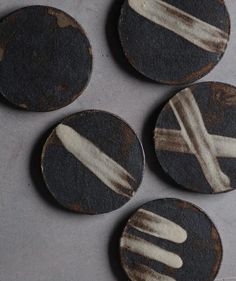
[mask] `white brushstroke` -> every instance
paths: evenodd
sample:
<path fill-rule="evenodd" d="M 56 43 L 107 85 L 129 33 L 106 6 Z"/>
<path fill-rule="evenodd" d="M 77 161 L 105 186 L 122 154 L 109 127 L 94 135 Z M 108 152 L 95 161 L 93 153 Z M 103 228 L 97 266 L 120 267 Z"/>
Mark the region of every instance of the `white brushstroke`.
<path fill-rule="evenodd" d="M 70 127 L 62 124 L 60 124 L 56 129 L 56 133 L 58 137 L 66 149 L 72 154 L 99 179 L 108 187 L 115 192 L 121 195 L 126 197 L 130 197 L 134 192 L 130 182 L 135 182 L 134 178 L 121 166 L 119 164 L 109 157 L 92 143 Z"/>
<path fill-rule="evenodd" d="M 127 234 L 126 234 L 122 237 L 121 242 L 121 247 L 127 249 L 132 252 L 145 257 L 162 263 L 173 268 L 179 269 L 183 266 L 183 262 L 181 258 L 177 255 L 173 253 L 163 249 L 160 247 L 140 238 Z"/>
<path fill-rule="evenodd" d="M 216 156 L 221 157 L 236 158 L 236 140 L 233 138 L 220 136 L 216 136 L 212 135 L 212 137 L 216 147 Z"/>
<path fill-rule="evenodd" d="M 156 237 L 171 241 L 180 244 L 185 242 L 187 238 L 187 233 L 182 227 L 171 221 L 165 218 L 154 213 L 143 209 L 139 209 L 129 222 L 130 225 L 140 231 Z"/>
<path fill-rule="evenodd" d="M 176 280 L 168 276 L 155 271 L 147 266 L 140 264 L 134 266 L 133 265 L 131 269 L 128 265 L 124 264 L 123 266 L 129 277 L 132 281 L 176 281 Z"/>
<path fill-rule="evenodd" d="M 215 53 L 220 53 L 224 52 L 228 42 L 229 38 L 228 34 L 218 28 L 191 15 L 163 1 L 159 0 L 128 0 L 130 7 L 139 14 L 153 22 L 177 34 L 190 42 L 195 45 L 207 51 Z"/>
<path fill-rule="evenodd" d="M 192 152 L 183 138 L 182 134 L 180 130 L 167 129 L 161 128 L 155 128 L 154 134 L 155 148 L 157 150 L 162 150 L 175 152 L 192 154 Z"/>
<path fill-rule="evenodd" d="M 155 148 L 158 150 L 163 150 L 184 153 L 192 154 L 192 152 L 183 138 L 181 131 L 169 129 L 156 128 L 155 131 Z M 211 135 L 208 137 L 211 137 L 215 147 L 216 151 L 216 157 L 232 158 L 236 158 L 236 139 L 228 137 L 215 135 Z"/>
<path fill-rule="evenodd" d="M 195 100 L 190 89 L 191 88 L 186 88 L 169 101 L 169 103 L 172 109 L 181 128 L 181 132 L 183 137 L 189 148 L 196 157 L 208 182 L 212 188 L 214 192 L 222 192 L 231 189 L 230 184 L 230 180 L 228 176 L 222 172 L 220 166 L 216 157 L 216 149 L 211 137 L 208 133 L 204 124 L 201 113 Z"/>

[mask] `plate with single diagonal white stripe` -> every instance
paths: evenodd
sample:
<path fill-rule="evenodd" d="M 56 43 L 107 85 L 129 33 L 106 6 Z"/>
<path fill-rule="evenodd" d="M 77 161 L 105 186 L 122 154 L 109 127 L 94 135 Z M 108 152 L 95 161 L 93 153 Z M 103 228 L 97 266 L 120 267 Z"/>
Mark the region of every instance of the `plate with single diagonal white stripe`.
<path fill-rule="evenodd" d="M 119 31 L 121 43 L 125 54 L 128 60 L 134 68 L 145 76 L 160 83 L 169 84 L 186 84 L 197 80 L 204 76 L 213 69 L 222 57 L 225 52 L 230 36 L 230 18 L 226 7 L 224 1 L 212 0 L 207 1 L 203 0 L 182 1 L 164 0 L 126 0 L 122 8 L 119 23 Z"/>
<path fill-rule="evenodd" d="M 140 207 L 130 218 L 123 232 L 120 242 L 120 250 L 122 266 L 127 274 L 131 281 L 159 281 L 187 281 L 191 280 L 198 281 L 213 281 L 217 274 L 221 264 L 222 256 L 222 243 L 218 232 L 213 223 L 205 213 L 196 206 L 188 202 L 177 199 L 168 198 L 151 201 Z"/>
<path fill-rule="evenodd" d="M 202 193 L 221 193 L 231 191 L 236 188 L 236 178 L 235 174 L 236 162 L 236 129 L 235 125 L 236 119 L 236 88 L 226 84 L 214 82 L 206 82 L 193 85 L 181 91 L 172 98 L 169 101 L 164 107 L 159 116 L 156 124 L 154 142 L 157 157 L 164 171 L 180 185 L 190 190 Z"/>
<path fill-rule="evenodd" d="M 73 211 L 89 214 L 98 214 L 112 211 L 120 207 L 129 201 L 135 194 L 142 180 L 144 165 L 144 155 L 142 146 L 137 136 L 130 126 L 118 117 L 112 114 L 103 111 L 93 110 L 87 110 L 68 117 L 53 130 L 44 147 L 42 155 L 42 170 L 46 185 L 57 201 L 65 207 Z"/>

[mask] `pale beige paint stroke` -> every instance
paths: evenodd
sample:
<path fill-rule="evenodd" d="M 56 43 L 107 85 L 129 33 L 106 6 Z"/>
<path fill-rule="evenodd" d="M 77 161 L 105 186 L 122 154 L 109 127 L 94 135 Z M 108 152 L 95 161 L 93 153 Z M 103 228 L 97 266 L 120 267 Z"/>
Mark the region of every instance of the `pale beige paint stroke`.
<path fill-rule="evenodd" d="M 214 192 L 222 192 L 231 189 L 230 185 L 230 181 L 229 177 L 222 172 L 220 166 L 216 157 L 216 149 L 213 141 L 211 137 L 208 133 L 204 124 L 201 113 L 190 89 L 186 88 L 169 101 L 169 103 L 174 113 L 181 128 L 181 132 L 183 137 L 189 148 L 196 157 L 208 182 L 212 188 Z"/>
<path fill-rule="evenodd" d="M 136 265 L 131 268 L 128 265 L 124 264 L 124 268 L 129 277 L 132 281 L 176 281 L 176 280 L 168 276 L 155 271 L 149 267 L 145 265 L 139 264 Z"/>
<path fill-rule="evenodd" d="M 157 128 L 155 130 L 155 148 L 158 150 L 163 150 L 175 152 L 192 154 L 192 152 L 189 148 L 182 135 L 181 131 L 169 129 Z M 236 158 L 236 139 L 228 137 L 215 135 L 209 135 L 214 143 L 216 151 L 216 157 L 232 158 Z"/>
<path fill-rule="evenodd" d="M 129 223 L 132 227 L 140 231 L 156 237 L 159 238 L 174 242 L 180 244 L 185 242 L 187 238 L 187 233 L 182 227 L 171 221 L 159 215 L 149 211 L 143 209 L 139 209 L 136 214 L 132 217 Z"/>
<path fill-rule="evenodd" d="M 151 21 L 177 34 L 193 44 L 207 51 L 215 53 L 220 53 L 224 52 L 228 42 L 229 38 L 228 34 L 218 28 L 191 15 L 163 1 L 159 0 L 128 0 L 130 7 L 139 14 Z"/>
<path fill-rule="evenodd" d="M 150 259 L 157 261 L 173 268 L 179 269 L 183 266 L 183 262 L 181 258 L 177 255 L 176 254 L 163 249 L 160 247 L 140 238 L 127 234 L 126 234 L 122 237 L 121 242 L 121 247 L 126 249 L 132 252 Z"/>
<path fill-rule="evenodd" d="M 123 196 L 127 197 L 131 197 L 134 192 L 130 182 L 135 182 L 134 178 L 121 166 L 103 152 L 90 141 L 82 136 L 71 127 L 61 124 L 56 128 L 56 133 L 58 137 L 66 149 L 68 151 L 72 154 L 87 168 L 99 179 L 108 187 L 115 192 Z"/>
<path fill-rule="evenodd" d="M 154 134 L 155 148 L 157 150 L 163 150 L 182 153 L 187 153 L 191 154 L 192 152 L 187 144 L 183 138 L 181 131 L 170 129 L 159 128 L 155 128 Z"/>

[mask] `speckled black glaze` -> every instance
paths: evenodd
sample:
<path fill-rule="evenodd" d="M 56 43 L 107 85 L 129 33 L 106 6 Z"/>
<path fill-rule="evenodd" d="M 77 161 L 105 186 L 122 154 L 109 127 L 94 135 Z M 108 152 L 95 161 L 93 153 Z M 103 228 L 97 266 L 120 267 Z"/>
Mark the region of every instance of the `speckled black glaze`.
<path fill-rule="evenodd" d="M 178 281 L 213 281 L 218 273 L 222 259 L 222 246 L 219 234 L 215 226 L 205 213 L 197 207 L 188 202 L 177 199 L 161 199 L 149 202 L 142 206 L 141 209 L 147 210 L 159 215 L 175 223 L 184 229 L 188 234 L 187 239 L 184 243 L 179 244 L 149 235 L 135 229 L 131 226 L 134 215 L 129 220 L 123 232 L 123 236 L 129 234 L 135 237 L 141 238 L 154 244 L 165 250 L 169 251 L 178 255 L 183 259 L 183 266 L 179 269 L 175 269 L 158 262 L 133 253 L 125 248 L 121 247 L 120 251 L 122 264 L 125 269 L 127 265 L 131 268 L 135 266 L 144 265 L 160 273 L 170 277 Z M 137 281 L 138 279 L 131 279 L 131 281 Z"/>
<path fill-rule="evenodd" d="M 236 120 L 236 88 L 226 84 L 211 82 L 206 82 L 193 85 L 189 87 L 197 103 L 203 118 L 204 123 L 207 130 L 210 135 L 214 135 L 232 138 L 236 140 L 236 128 L 235 124 Z M 195 155 L 171 151 L 160 150 L 156 147 L 156 153 L 159 161 L 165 172 L 179 184 L 184 187 L 190 190 L 203 193 L 214 193 L 205 177 Z M 173 112 L 168 102 L 163 109 L 159 116 L 156 124 L 156 128 L 171 129 L 179 131 L 180 127 Z M 236 164 L 236 158 L 232 157 L 217 157 L 221 169 L 229 178 L 231 182 L 231 187 L 233 191 L 236 187 L 236 176 L 235 172 Z M 155 143 L 158 139 L 158 133 L 155 139 Z"/>
<path fill-rule="evenodd" d="M 0 25 L 0 92 L 6 99 L 15 105 L 24 109 L 32 111 L 49 111 L 58 109 L 67 105 L 74 101 L 82 92 L 88 83 L 91 74 L 92 66 L 92 53 L 90 44 L 85 33 L 79 24 L 71 17 L 65 13 L 57 9 L 44 6 L 30 6 L 16 11 L 8 16 L 1 20 Z"/>
<path fill-rule="evenodd" d="M 169 84 L 185 84 L 198 80 L 212 70 L 222 57 L 223 53 L 212 53 L 201 48 L 191 43 L 175 33 L 161 26 L 156 24 L 140 15 L 130 7 L 127 0 L 126 0 L 123 6 L 119 22 L 119 33 L 124 52 L 128 60 L 134 68 L 145 76 L 160 83 Z M 212 25 L 220 29 L 228 34 L 230 33 L 230 19 L 224 1 L 218 0 L 211 0 L 207 1 L 203 0 L 184 1 L 180 0 L 163 0 L 167 3 L 198 18 L 203 21 Z"/>
<path fill-rule="evenodd" d="M 77 159 L 70 153 L 65 148 L 56 134 L 55 129 L 48 139 L 44 147 L 43 151 L 41 164 L 45 181 L 49 190 L 58 202 L 67 208 L 77 212 L 89 214 L 98 214 L 112 211 L 120 207 L 129 201 L 129 198 L 120 195 L 111 190 Z M 131 174 L 135 181 L 132 186 L 133 190 L 136 191 L 142 181 L 144 165 L 144 155 L 141 143 L 132 129 L 123 121 L 119 117 L 103 111 L 91 110 L 87 110 L 73 115 L 65 119 L 62 124 L 69 126 L 94 144 Z"/>

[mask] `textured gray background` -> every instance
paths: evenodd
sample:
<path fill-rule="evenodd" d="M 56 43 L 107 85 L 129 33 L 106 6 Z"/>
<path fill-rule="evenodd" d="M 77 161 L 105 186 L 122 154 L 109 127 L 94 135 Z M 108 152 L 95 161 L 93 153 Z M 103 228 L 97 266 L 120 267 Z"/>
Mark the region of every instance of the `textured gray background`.
<path fill-rule="evenodd" d="M 53 0 L 49 1 L 39 0 L 0 0 L 0 17 L 17 8 L 32 4 L 41 4 L 54 6 L 67 12 L 73 16 L 83 25 L 92 43 L 94 56 L 94 69 L 91 81 L 84 94 L 71 105 L 61 110 L 49 113 L 29 113 L 12 108 L 0 97 L 0 177 L 0 281 L 94 281 L 126 281 L 117 262 L 117 244 L 121 229 L 128 216 L 140 205 L 151 199 L 165 197 L 175 197 L 185 199 L 195 203 L 204 209 L 217 225 L 222 237 L 224 248 L 224 258 L 218 280 L 236 280 L 236 191 L 224 195 L 208 196 L 189 193 L 175 188 L 171 184 L 158 168 L 152 145 L 152 131 L 160 106 L 171 96 L 175 88 L 158 85 L 140 78 L 127 64 L 120 50 L 116 35 L 115 23 L 121 0 Z M 41 181 L 38 169 L 40 150 L 47 131 L 58 121 L 69 114 L 89 108 L 103 109 L 119 115 L 130 123 L 143 141 L 146 152 L 147 162 L 143 183 L 134 199 L 121 209 L 109 214 L 91 217 L 70 213 L 62 209 L 52 201 Z M 226 0 L 231 17 L 232 25 L 231 40 L 224 58 L 214 70 L 202 80 L 207 81 L 212 80 L 236 84 L 236 0 Z"/>

